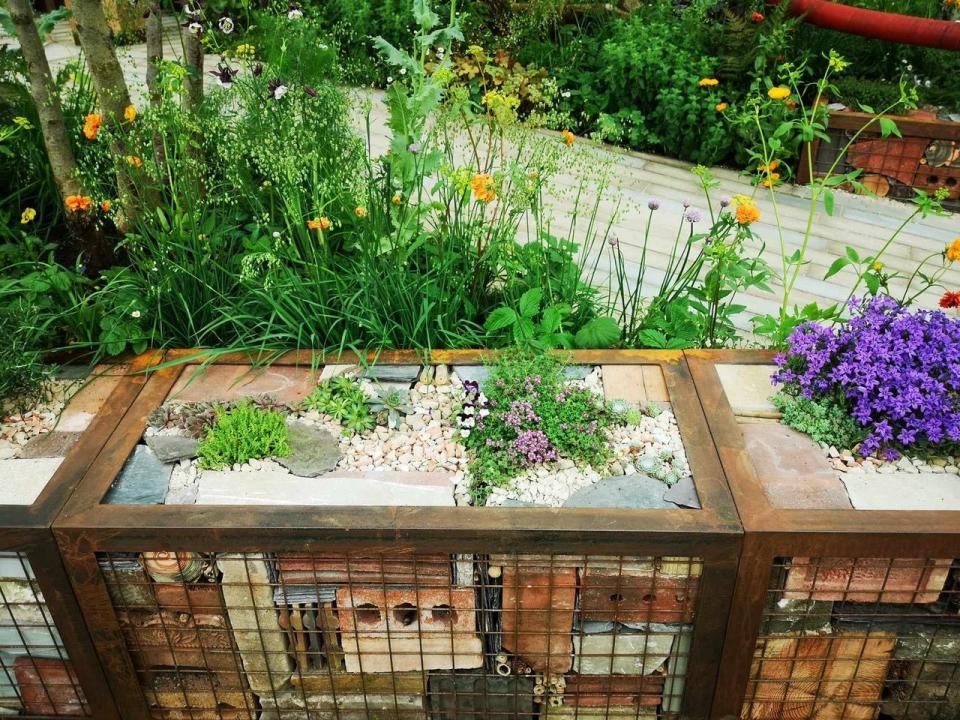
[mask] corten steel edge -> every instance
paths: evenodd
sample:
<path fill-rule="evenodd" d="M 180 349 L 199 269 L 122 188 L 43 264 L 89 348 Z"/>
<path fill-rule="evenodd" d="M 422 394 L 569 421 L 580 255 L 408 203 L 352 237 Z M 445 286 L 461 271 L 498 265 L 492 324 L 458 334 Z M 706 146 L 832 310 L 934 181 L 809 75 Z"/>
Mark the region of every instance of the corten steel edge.
<path fill-rule="evenodd" d="M 751 665 L 764 617 L 765 604 L 778 557 L 908 558 L 960 558 L 960 511 L 902 511 L 851 509 L 779 509 L 769 501 L 761 481 L 764 469 L 755 466 L 748 455 L 732 408 L 723 389 L 716 364 L 772 365 L 774 352 L 727 350 L 684 351 L 707 421 L 744 528 L 741 559 L 714 702 L 714 719 L 731 720 L 740 718 L 751 675 Z"/>
<path fill-rule="evenodd" d="M 15 553 L 28 562 L 56 630 L 61 639 L 92 717 L 112 720 L 120 718 L 62 561 L 51 527 L 56 516 L 119 424 L 123 416 L 146 382 L 146 377 L 141 371 L 159 361 L 157 353 L 147 353 L 133 359 L 128 366 L 127 374 L 100 408 L 94 419 L 70 451 L 34 503 L 28 506 L 0 505 L 0 551 Z M 52 701 L 51 709 L 56 710 L 58 703 L 53 695 L 57 690 L 51 686 L 41 690 Z M 63 715 L 32 715 L 36 718 L 59 717 Z M 28 628 L 20 628 L 20 632 L 29 632 Z"/>
<path fill-rule="evenodd" d="M 574 363 L 655 365 L 661 367 L 703 509 L 598 510 L 576 509 L 439 507 L 189 506 L 108 505 L 101 502 L 144 429 L 149 413 L 163 402 L 185 368 L 171 362 L 199 362 L 198 351 L 168 351 L 164 365 L 156 369 L 55 523 L 54 530 L 68 571 L 124 719 L 143 720 L 151 717 L 96 555 L 105 552 L 137 552 L 152 548 L 173 551 L 207 550 L 227 553 L 353 551 L 373 553 L 509 553 L 521 548 L 524 553 L 579 553 L 639 556 L 696 556 L 702 565 L 682 717 L 693 719 L 709 718 L 735 580 L 743 531 L 682 353 L 671 351 L 577 351 L 571 359 Z M 434 363 L 475 364 L 492 355 L 489 351 L 433 351 L 426 359 L 422 353 L 395 351 L 377 355 L 377 364 Z M 271 358 L 272 365 L 316 367 L 323 364 L 313 352 L 294 352 Z M 217 364 L 249 365 L 254 358 L 246 354 L 220 355 L 213 360 Z M 332 363 L 357 362 L 356 355 L 328 358 Z"/>

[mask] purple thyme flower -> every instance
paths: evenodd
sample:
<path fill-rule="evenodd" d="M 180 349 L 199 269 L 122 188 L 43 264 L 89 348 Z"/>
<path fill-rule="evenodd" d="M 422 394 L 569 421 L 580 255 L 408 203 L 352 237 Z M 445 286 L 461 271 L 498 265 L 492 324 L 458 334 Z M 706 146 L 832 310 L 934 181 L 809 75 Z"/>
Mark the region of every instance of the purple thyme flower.
<path fill-rule="evenodd" d="M 557 452 L 545 434 L 539 430 L 528 430 L 519 434 L 517 438 L 511 443 L 511 450 L 528 464 L 536 464 L 554 461 L 558 458 Z"/>

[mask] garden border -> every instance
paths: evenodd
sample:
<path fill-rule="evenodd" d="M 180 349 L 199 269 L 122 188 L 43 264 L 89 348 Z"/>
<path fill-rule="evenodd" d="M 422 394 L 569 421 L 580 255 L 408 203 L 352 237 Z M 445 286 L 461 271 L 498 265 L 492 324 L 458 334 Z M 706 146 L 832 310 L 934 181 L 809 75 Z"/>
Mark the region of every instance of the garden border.
<path fill-rule="evenodd" d="M 220 552 L 354 550 L 404 552 L 439 550 L 446 552 L 536 552 L 643 555 L 687 555 L 703 558 L 683 717 L 692 719 L 712 717 L 711 709 L 738 564 L 743 531 L 718 458 L 709 441 L 709 430 L 682 351 L 574 351 L 572 362 L 601 364 L 648 364 L 661 366 L 703 509 L 608 510 L 600 528 L 594 510 L 533 508 L 442 508 L 266 506 L 115 506 L 99 504 L 145 429 L 148 414 L 165 399 L 189 361 L 199 362 L 206 358 L 220 364 L 249 364 L 259 358 L 245 354 L 210 355 L 197 350 L 169 351 L 128 410 L 118 430 L 109 437 L 78 488 L 53 525 L 63 559 L 125 720 L 147 720 L 149 713 L 96 554 L 111 551 L 141 551 L 152 548 L 174 551 L 203 549 Z M 428 354 L 397 351 L 381 353 L 375 360 L 382 365 L 424 362 L 456 364 L 477 362 L 491 351 L 435 351 Z M 311 352 L 293 352 L 272 358 L 271 365 L 316 366 L 316 359 L 357 362 L 357 355 L 322 358 Z"/>
<path fill-rule="evenodd" d="M 121 720 L 82 613 L 63 563 L 52 529 L 53 522 L 82 479 L 109 436 L 118 426 L 124 414 L 147 380 L 142 371 L 160 359 L 156 354 L 146 353 L 132 360 L 129 372 L 105 401 L 87 429 L 72 448 L 36 500 L 30 506 L 0 505 L 0 551 L 21 553 L 28 561 L 81 687 L 93 717 L 106 720 Z"/>
<path fill-rule="evenodd" d="M 828 557 L 837 554 L 838 541 L 842 541 L 842 557 L 960 557 L 960 511 L 893 511 L 842 509 L 821 510 L 776 508 L 768 500 L 758 473 L 747 453 L 732 409 L 726 397 L 715 366 L 719 364 L 772 364 L 775 353 L 768 351 L 694 350 L 684 352 L 699 395 L 715 446 L 739 511 L 745 532 L 737 581 L 725 642 L 714 704 L 716 720 L 739 720 L 742 705 L 746 696 L 753 655 L 760 632 L 771 577 L 776 557 Z"/>

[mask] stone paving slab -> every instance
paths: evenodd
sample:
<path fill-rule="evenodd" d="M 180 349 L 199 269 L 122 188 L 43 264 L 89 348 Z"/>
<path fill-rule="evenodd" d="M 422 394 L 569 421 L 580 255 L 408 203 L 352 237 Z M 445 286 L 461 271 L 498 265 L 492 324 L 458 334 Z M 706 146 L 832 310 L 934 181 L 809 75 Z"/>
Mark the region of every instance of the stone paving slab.
<path fill-rule="evenodd" d="M 947 473 L 922 473 L 918 474 L 896 473 L 889 474 L 869 473 L 846 473 L 841 477 L 854 507 L 861 510 L 900 510 L 904 511 L 937 510 L 955 511 L 960 510 L 960 476 Z"/>

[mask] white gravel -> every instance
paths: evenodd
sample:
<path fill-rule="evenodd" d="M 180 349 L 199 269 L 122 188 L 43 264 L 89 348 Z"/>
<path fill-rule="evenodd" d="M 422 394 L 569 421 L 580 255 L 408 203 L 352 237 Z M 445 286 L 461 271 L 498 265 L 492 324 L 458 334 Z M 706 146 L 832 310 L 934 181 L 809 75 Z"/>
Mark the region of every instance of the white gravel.
<path fill-rule="evenodd" d="M 0 423 L 0 460 L 19 457 L 23 447 L 33 437 L 51 432 L 55 426 L 60 414 L 66 405 L 66 401 L 83 381 L 79 380 L 49 380 L 47 388 L 47 400 L 40 403 L 31 410 L 21 413 L 4 413 Z"/>

